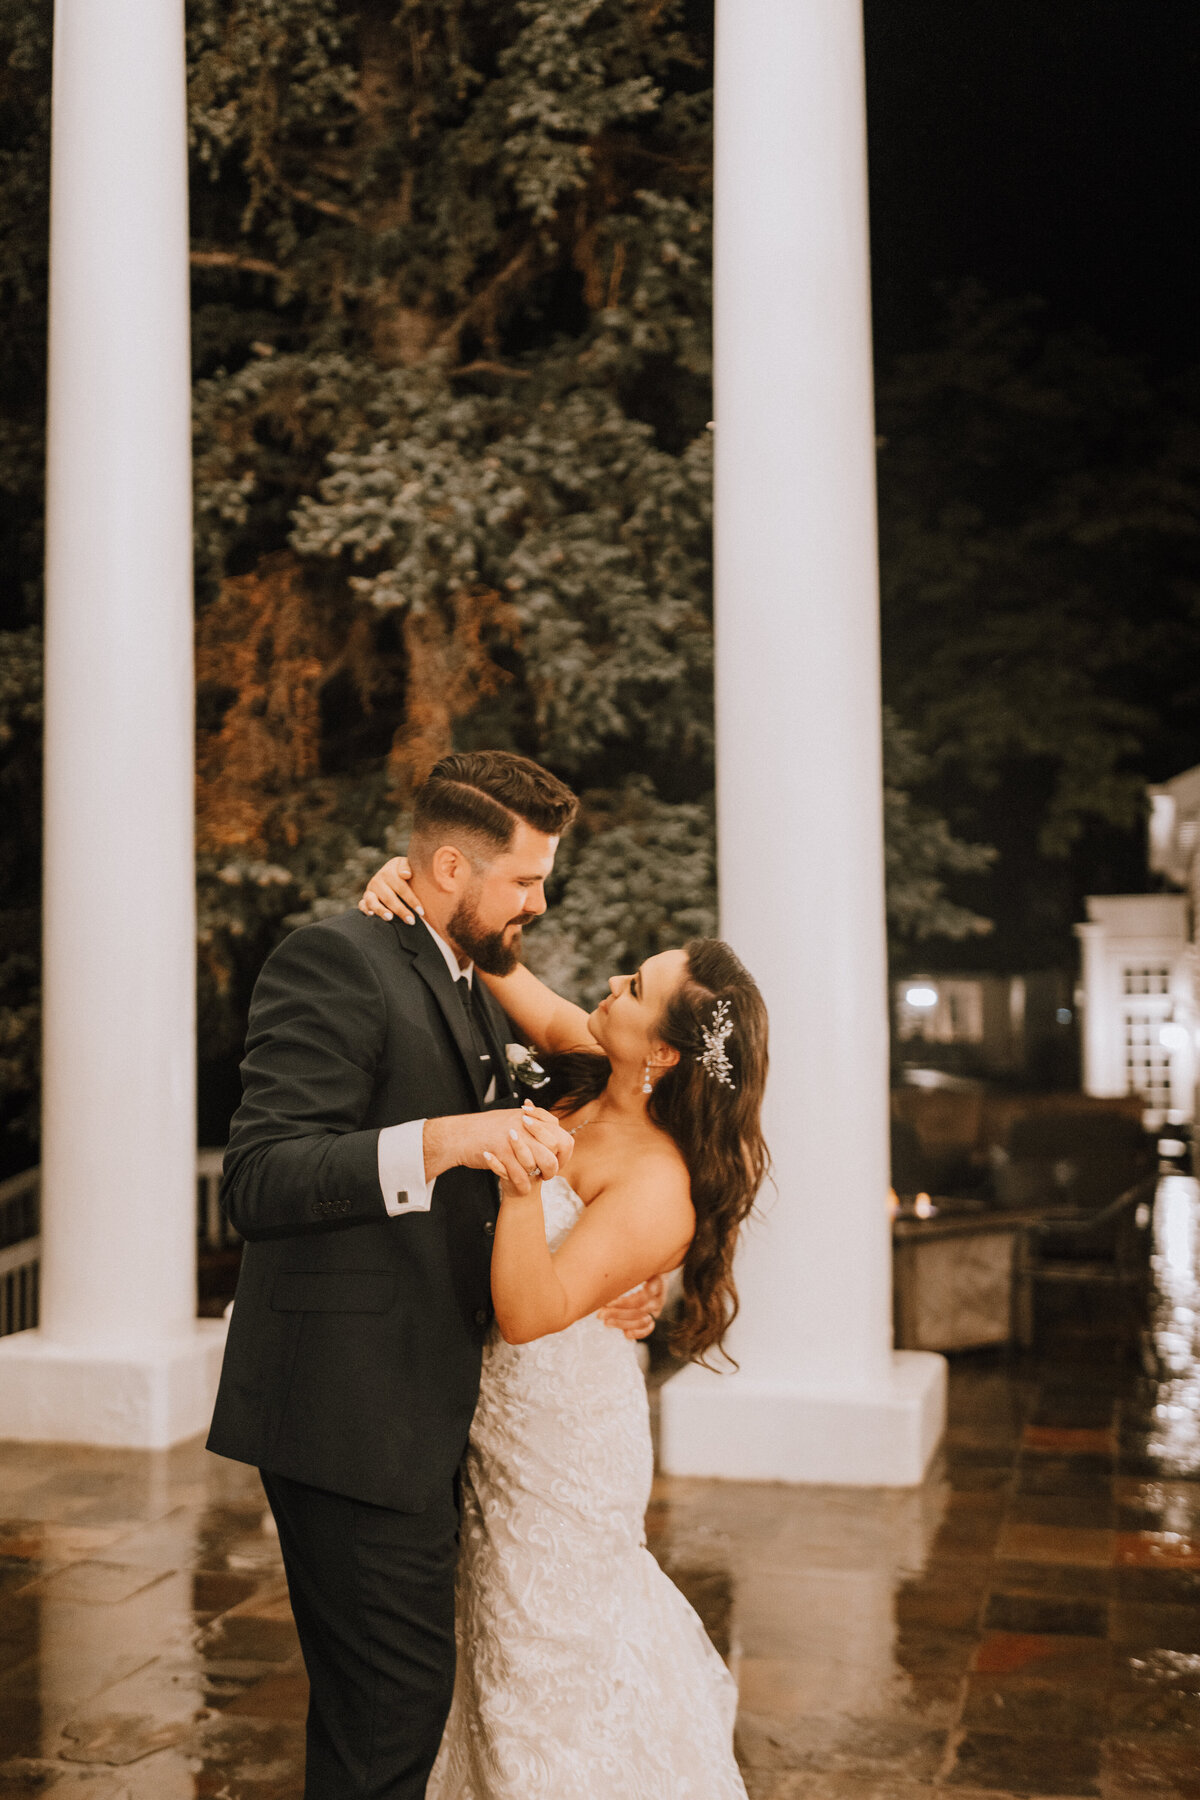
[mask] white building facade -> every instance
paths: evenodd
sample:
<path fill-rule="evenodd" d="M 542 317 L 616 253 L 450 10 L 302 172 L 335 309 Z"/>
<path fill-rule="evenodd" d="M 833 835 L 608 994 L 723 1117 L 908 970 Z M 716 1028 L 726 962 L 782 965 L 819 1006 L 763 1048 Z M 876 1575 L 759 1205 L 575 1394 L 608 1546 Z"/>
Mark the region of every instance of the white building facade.
<path fill-rule="evenodd" d="M 1191 908 L 1186 894 L 1161 894 L 1088 897 L 1088 919 L 1075 927 L 1081 946 L 1080 1010 L 1082 1019 L 1083 1089 L 1098 1098 L 1140 1094 L 1148 1127 L 1192 1122 L 1196 1116 L 1197 1032 L 1196 948 L 1190 925 Z"/>

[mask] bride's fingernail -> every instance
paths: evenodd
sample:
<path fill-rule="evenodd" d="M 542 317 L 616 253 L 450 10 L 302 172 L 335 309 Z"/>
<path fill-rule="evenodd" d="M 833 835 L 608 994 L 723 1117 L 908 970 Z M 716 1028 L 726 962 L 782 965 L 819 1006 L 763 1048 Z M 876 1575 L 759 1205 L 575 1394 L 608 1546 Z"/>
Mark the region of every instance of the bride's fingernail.
<path fill-rule="evenodd" d="M 420 916 L 424 917 L 424 910 L 423 906 L 418 905 L 416 910 Z"/>

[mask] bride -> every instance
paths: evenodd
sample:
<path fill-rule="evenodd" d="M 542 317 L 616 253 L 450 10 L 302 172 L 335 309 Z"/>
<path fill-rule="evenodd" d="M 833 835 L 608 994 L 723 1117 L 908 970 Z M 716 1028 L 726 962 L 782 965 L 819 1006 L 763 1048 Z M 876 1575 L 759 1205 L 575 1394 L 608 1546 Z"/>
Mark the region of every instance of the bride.
<path fill-rule="evenodd" d="M 555 1117 L 575 1138 L 568 1179 L 502 1183 L 490 1277 L 498 1329 L 485 1347 L 481 1390 L 463 1470 L 457 1609 L 458 1666 L 451 1712 L 427 1792 L 430 1800 L 746 1800 L 732 1748 L 736 1687 L 691 1608 L 645 1548 L 643 1522 L 653 1474 L 646 1390 L 633 1343 L 601 1324 L 597 1309 L 652 1277 L 681 1267 L 683 1304 L 672 1347 L 691 1359 L 717 1352 L 738 1304 L 731 1272 L 735 1242 L 767 1167 L 759 1117 L 767 1064 L 767 1020 L 758 987 L 726 944 L 705 939 L 652 956 L 631 976 L 612 977 L 609 994 L 591 1015 L 553 993 L 521 965 L 501 978 L 478 971 L 518 1030 L 545 1055 Z M 373 877 L 359 905 L 384 917 L 416 907 L 406 859 L 396 857 Z M 525 1126 L 536 1136 L 550 1116 L 526 1101 Z"/>

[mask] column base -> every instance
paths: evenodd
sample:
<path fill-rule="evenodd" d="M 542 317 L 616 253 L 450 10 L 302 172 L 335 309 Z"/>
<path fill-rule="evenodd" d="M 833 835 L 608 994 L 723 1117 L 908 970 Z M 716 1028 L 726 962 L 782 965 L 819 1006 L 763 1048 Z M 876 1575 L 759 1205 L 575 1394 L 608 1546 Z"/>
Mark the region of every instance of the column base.
<path fill-rule="evenodd" d="M 226 1332 L 225 1320 L 197 1320 L 194 1331 L 165 1342 L 132 1348 L 61 1345 L 34 1329 L 0 1339 L 0 1440 L 69 1443 L 132 1449 L 163 1449 L 208 1429 L 217 1388 Z"/>
<path fill-rule="evenodd" d="M 842 1392 L 758 1381 L 738 1373 L 723 1375 L 692 1365 L 665 1383 L 661 1393 L 661 1468 L 666 1474 L 760 1481 L 906 1487 L 920 1484 L 945 1426 L 947 1365 L 941 1356 L 924 1352 L 895 1352 L 889 1378 L 881 1389 L 864 1392 Z"/>

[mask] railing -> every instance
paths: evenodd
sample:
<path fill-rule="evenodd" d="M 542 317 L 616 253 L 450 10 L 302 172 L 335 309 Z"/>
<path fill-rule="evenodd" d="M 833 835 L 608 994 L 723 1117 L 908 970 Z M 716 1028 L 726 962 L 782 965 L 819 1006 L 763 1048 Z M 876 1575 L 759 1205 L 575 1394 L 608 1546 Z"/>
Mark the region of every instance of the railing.
<path fill-rule="evenodd" d="M 0 1337 L 35 1327 L 38 1322 L 41 1243 L 40 1232 L 40 1168 L 32 1168 L 0 1184 Z M 197 1232 L 199 1245 L 206 1250 L 229 1249 L 239 1242 L 238 1234 L 226 1219 L 218 1197 L 223 1151 L 204 1147 L 197 1152 Z"/>
<path fill-rule="evenodd" d="M 241 1242 L 239 1235 L 228 1221 L 218 1199 L 224 1150 L 217 1148 L 201 1148 L 197 1154 L 198 1211 L 198 1236 L 200 1244 L 209 1251 L 230 1248 Z"/>
<path fill-rule="evenodd" d="M 0 1337 L 29 1328 L 37 1324 L 40 1262 L 40 1240 L 38 1230 L 40 1171 L 34 1168 L 0 1183 Z"/>

